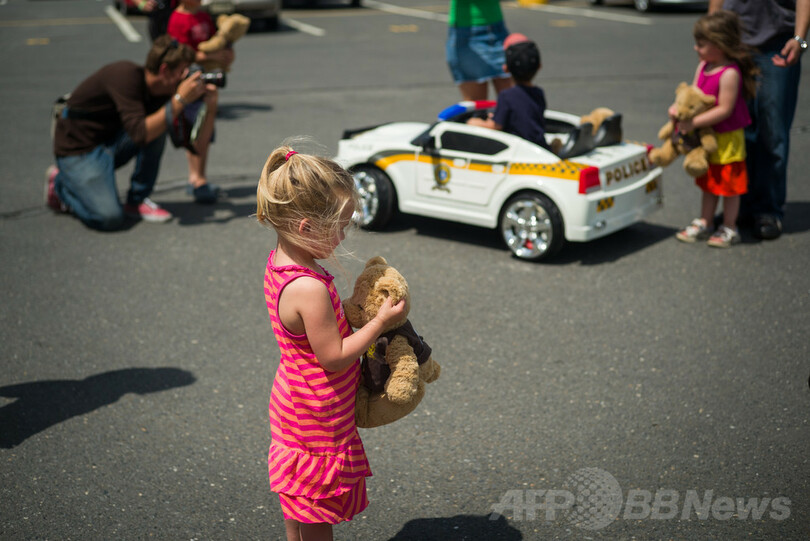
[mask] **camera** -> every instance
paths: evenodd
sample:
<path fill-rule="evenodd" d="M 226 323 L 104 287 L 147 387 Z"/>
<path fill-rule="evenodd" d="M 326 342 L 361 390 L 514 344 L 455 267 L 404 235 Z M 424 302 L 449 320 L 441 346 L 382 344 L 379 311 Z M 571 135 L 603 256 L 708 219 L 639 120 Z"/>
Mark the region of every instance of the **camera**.
<path fill-rule="evenodd" d="M 194 64 L 189 69 L 189 76 L 193 75 L 194 73 L 201 72 L 200 79 L 204 84 L 212 84 L 220 88 L 224 88 L 226 85 L 226 73 L 219 69 L 213 70 L 209 72 L 205 72 L 199 65 Z"/>

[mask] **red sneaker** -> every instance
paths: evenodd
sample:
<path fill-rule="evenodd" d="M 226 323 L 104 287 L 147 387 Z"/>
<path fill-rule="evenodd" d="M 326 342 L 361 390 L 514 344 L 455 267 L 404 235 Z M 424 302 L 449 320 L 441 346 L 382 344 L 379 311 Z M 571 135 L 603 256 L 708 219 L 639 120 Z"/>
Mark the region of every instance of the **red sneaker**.
<path fill-rule="evenodd" d="M 124 205 L 124 213 L 127 217 L 141 219 L 147 222 L 159 223 L 163 223 L 172 219 L 172 214 L 161 207 L 148 198 L 145 198 L 139 205 L 129 204 Z"/>
<path fill-rule="evenodd" d="M 66 213 L 70 212 L 69 208 L 58 196 L 55 190 L 55 179 L 59 171 L 57 167 L 51 164 L 46 171 L 45 198 L 46 205 L 55 212 L 60 213 Z"/>

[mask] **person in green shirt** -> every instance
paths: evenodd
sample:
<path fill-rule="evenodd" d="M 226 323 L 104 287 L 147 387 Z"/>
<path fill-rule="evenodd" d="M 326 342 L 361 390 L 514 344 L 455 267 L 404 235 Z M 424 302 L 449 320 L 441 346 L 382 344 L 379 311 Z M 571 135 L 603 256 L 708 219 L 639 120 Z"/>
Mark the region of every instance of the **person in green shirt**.
<path fill-rule="evenodd" d="M 488 85 L 491 81 L 496 95 L 501 91 L 514 85 L 512 78 L 503 68 L 505 61 L 503 43 L 508 33 L 504 22 L 499 0 L 451 0 L 449 9 L 448 36 L 446 43 L 446 57 L 451 74 L 461 93 L 464 100 L 486 100 L 488 95 Z"/>

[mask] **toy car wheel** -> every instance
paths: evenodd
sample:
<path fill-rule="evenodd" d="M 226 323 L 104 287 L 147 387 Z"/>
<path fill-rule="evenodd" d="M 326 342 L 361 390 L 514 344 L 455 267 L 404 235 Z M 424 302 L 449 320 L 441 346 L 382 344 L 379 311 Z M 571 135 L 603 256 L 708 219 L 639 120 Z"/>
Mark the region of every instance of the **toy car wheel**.
<path fill-rule="evenodd" d="M 501 210 L 499 221 L 500 233 L 505 243 L 515 256 L 521 259 L 532 261 L 538 261 L 552 256 L 559 251 L 564 243 L 563 223 L 561 214 L 557 206 L 547 197 L 537 192 L 524 192 L 511 197 Z"/>
<path fill-rule="evenodd" d="M 354 218 L 361 228 L 373 230 L 383 228 L 393 216 L 395 193 L 390 178 L 382 170 L 369 166 L 359 166 L 351 170 L 361 201 L 361 209 Z"/>

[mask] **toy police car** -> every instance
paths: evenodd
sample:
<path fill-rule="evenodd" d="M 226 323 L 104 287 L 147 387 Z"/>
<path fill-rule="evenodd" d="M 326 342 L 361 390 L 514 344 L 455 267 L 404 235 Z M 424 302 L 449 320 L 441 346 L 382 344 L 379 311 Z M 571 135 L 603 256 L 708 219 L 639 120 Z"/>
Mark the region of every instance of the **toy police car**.
<path fill-rule="evenodd" d="M 362 212 L 356 218 L 362 228 L 381 229 L 397 211 L 491 228 L 498 228 L 504 241 L 516 257 L 527 260 L 544 260 L 559 251 L 565 241 L 587 241 L 605 236 L 639 221 L 662 205 L 661 169 L 649 163 L 646 145 L 622 141 L 621 114 L 605 119 L 594 135 L 591 124 L 580 125 L 579 116 L 546 110 L 547 137 L 550 144 L 556 138 L 563 144 L 555 153 L 512 134 L 465 124 L 470 116 L 484 113 L 493 106 L 494 102 L 462 102 L 444 110 L 436 123 L 396 122 L 344 132 L 338 148 L 337 161 L 352 172 L 362 200 Z"/>

